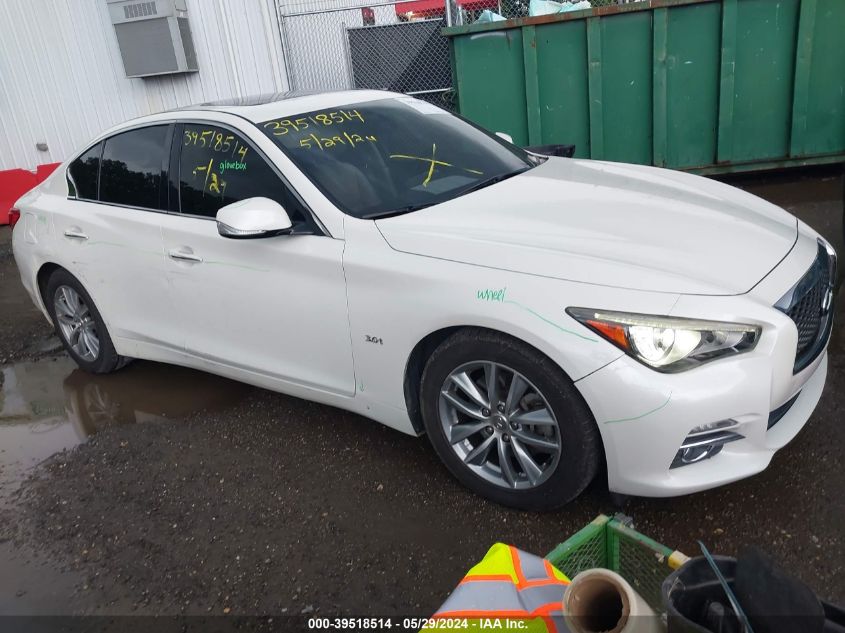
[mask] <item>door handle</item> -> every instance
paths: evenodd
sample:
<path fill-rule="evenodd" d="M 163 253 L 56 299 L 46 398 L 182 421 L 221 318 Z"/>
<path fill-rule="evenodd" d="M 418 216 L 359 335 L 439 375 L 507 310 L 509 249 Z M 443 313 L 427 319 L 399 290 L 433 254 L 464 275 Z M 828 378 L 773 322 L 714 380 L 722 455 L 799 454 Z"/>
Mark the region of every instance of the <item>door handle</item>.
<path fill-rule="evenodd" d="M 64 231 L 64 236 L 70 238 L 85 240 L 89 239 L 87 234 L 84 233 L 81 228 L 76 226 L 72 226 Z"/>
<path fill-rule="evenodd" d="M 180 249 L 173 249 L 168 252 L 169 257 L 176 260 L 187 261 L 196 263 L 200 263 L 204 260 L 200 256 L 188 251 Z"/>

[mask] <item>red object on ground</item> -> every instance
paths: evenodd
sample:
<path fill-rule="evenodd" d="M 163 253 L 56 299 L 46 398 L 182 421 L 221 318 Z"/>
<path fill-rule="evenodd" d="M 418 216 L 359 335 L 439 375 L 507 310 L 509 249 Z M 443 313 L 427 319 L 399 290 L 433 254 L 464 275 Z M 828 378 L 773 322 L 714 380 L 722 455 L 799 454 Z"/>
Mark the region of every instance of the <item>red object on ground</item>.
<path fill-rule="evenodd" d="M 412 0 L 405 2 L 400 2 L 395 5 L 395 10 L 397 15 L 404 15 L 408 13 L 424 13 L 432 17 L 444 13 L 445 9 L 443 0 Z M 498 9 L 498 0 L 458 0 L 458 4 L 462 7 L 469 10 L 490 9 Z"/>
<path fill-rule="evenodd" d="M 8 212 L 8 221 L 9 225 L 12 230 L 20 218 L 20 213 L 19 209 L 12 207 Z"/>
<path fill-rule="evenodd" d="M 0 225 L 9 224 L 9 210 L 22 195 L 43 181 L 58 167 L 60 163 L 39 165 L 36 172 L 23 169 L 17 169 L 0 171 Z"/>

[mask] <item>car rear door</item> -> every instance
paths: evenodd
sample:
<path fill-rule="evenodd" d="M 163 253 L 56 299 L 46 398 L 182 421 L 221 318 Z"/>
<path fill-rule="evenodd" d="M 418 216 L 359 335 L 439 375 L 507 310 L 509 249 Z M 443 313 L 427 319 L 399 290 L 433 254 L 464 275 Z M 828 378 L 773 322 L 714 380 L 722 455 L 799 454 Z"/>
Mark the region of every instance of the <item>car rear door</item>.
<path fill-rule="evenodd" d="M 177 129 L 171 163 L 171 189 L 178 213 L 163 217 L 163 238 L 168 279 L 185 332 L 187 353 L 206 362 L 210 368 L 223 366 L 269 378 L 277 386 L 293 384 L 343 395 L 354 394 L 354 378 L 342 259 L 344 243 L 322 232 L 305 206 L 269 160 L 239 130 L 216 122 L 186 122 Z M 218 208 L 251 197 L 267 197 L 283 205 L 294 224 L 294 234 L 258 239 L 229 239 L 218 234 L 215 218 Z"/>
<path fill-rule="evenodd" d="M 160 221 L 167 208 L 167 167 L 174 124 L 142 125 L 107 138 L 85 152 L 69 166 L 70 199 L 53 214 L 61 258 L 89 291 L 106 322 L 113 340 L 122 353 L 131 354 L 130 341 L 149 343 L 179 350 L 183 347 L 183 335 L 175 320 L 165 277 Z"/>

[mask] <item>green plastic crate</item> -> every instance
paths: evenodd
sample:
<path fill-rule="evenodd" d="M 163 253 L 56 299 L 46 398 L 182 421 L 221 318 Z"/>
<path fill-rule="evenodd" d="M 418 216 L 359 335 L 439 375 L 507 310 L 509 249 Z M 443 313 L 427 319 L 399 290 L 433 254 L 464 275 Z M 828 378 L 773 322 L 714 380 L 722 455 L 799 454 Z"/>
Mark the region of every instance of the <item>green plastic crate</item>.
<path fill-rule="evenodd" d="M 545 557 L 571 579 L 584 570 L 595 568 L 604 568 L 617 572 L 637 591 L 656 613 L 664 613 L 661 596 L 661 585 L 668 575 L 688 560 L 686 556 L 639 533 L 620 520 L 600 515 L 588 525 L 559 545 Z"/>

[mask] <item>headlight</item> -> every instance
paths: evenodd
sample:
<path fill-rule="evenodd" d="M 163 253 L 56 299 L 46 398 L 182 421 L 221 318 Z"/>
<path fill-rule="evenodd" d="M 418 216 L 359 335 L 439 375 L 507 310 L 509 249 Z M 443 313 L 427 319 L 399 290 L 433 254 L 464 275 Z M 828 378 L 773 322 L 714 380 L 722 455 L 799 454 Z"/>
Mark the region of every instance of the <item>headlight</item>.
<path fill-rule="evenodd" d="M 568 308 L 567 313 L 639 361 L 661 372 L 674 372 L 683 371 L 713 359 L 750 350 L 756 345 L 761 330 L 757 325 L 708 321 L 653 315 L 637 314 L 576 308 Z"/>

